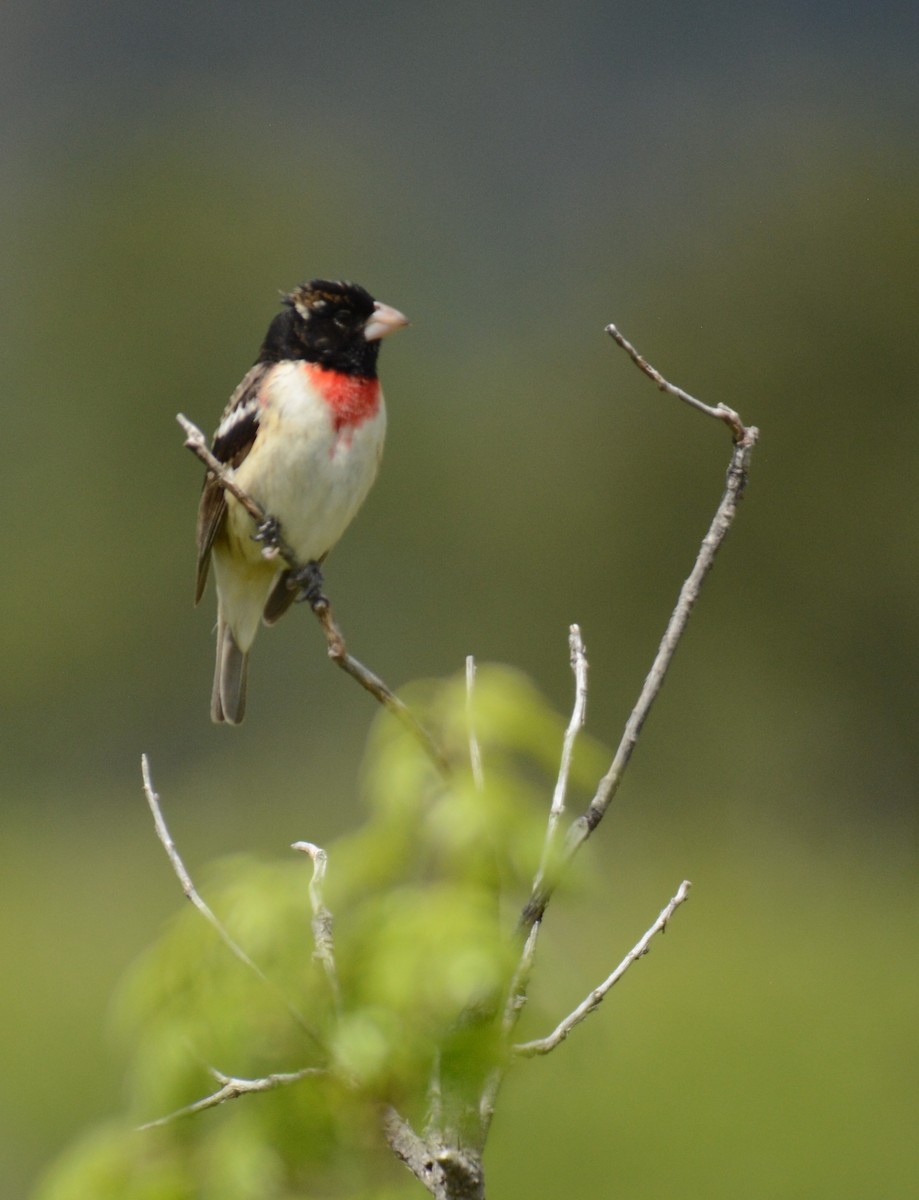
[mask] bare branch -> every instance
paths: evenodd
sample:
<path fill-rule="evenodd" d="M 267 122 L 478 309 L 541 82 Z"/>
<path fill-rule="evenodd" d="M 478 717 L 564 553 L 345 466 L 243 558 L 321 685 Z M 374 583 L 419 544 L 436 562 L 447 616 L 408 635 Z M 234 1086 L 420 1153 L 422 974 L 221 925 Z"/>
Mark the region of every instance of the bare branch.
<path fill-rule="evenodd" d="M 480 1156 L 476 1153 L 421 1138 L 393 1107 L 387 1105 L 382 1114 L 383 1132 L 387 1142 L 394 1153 L 436 1200 L 485 1200 L 484 1181 Z"/>
<path fill-rule="evenodd" d="M 557 779 L 553 795 L 541 859 L 532 887 L 532 895 L 541 894 L 554 845 L 559 822 L 564 813 L 568 781 L 576 739 L 586 720 L 588 661 L 579 626 L 574 624 L 569 627 L 570 662 L 575 679 L 575 694 L 571 716 L 564 736 Z M 509 1040 L 526 1002 L 541 922 L 536 919 L 530 926 L 522 947 L 520 958 L 509 986 L 502 1018 L 501 1032 L 505 1042 Z M 494 1114 L 496 1099 L 508 1067 L 503 1064 L 493 1070 L 486 1081 L 479 1102 L 480 1127 L 484 1138 Z"/>
<path fill-rule="evenodd" d="M 153 816 L 157 835 L 164 848 L 185 895 L 212 926 L 233 955 L 264 982 L 269 983 L 268 979 L 240 945 L 234 940 L 198 892 L 187 870 L 165 823 L 158 795 L 153 788 L 148 757 L 142 754 L 142 771 L 145 794 Z"/>
<path fill-rule="evenodd" d="M 507 1044 L 527 1001 L 527 991 L 532 973 L 537 940 L 541 921 L 537 921 L 530 927 L 524 943 L 520 958 L 509 986 L 501 1023 L 502 1040 Z M 484 1146 L 495 1111 L 497 1098 L 510 1064 L 506 1060 L 491 1071 L 486 1079 L 480 1096 L 478 1110 L 481 1142 Z"/>
<path fill-rule="evenodd" d="M 344 638 L 334 619 L 329 601 L 321 596 L 311 602 L 311 607 L 319 622 L 326 637 L 329 657 L 340 668 L 352 677 L 396 717 L 415 736 L 439 771 L 445 775 L 450 773 L 449 763 L 432 736 L 402 700 L 397 697 L 381 678 L 368 669 L 348 652 Z"/>
<path fill-rule="evenodd" d="M 326 638 L 328 653 L 333 662 L 354 679 L 388 709 L 416 736 L 441 772 L 448 773 L 449 767 L 445 757 L 428 732 L 406 706 L 381 679 L 348 653 L 344 638 L 335 621 L 328 599 L 320 594 L 310 600 L 310 607 L 317 618 Z M 185 445 L 204 464 L 220 486 L 232 495 L 259 526 L 264 525 L 270 516 L 236 481 L 232 468 L 220 462 L 207 447 L 205 434 L 180 412 L 176 418 L 186 435 Z M 274 521 L 270 541 L 263 550 L 265 558 L 280 557 L 295 576 L 302 571 L 305 565 L 299 562 L 293 550 L 283 537 L 279 521 Z"/>
<path fill-rule="evenodd" d="M 732 431 L 733 445 L 724 491 L 709 528 L 702 542 L 693 567 L 682 588 L 653 663 L 626 726 L 610 767 L 599 783 L 597 790 L 586 811 L 571 824 L 565 840 L 564 859 L 569 861 L 601 821 L 618 789 L 644 723 L 658 694 L 707 575 L 713 566 L 716 554 L 732 526 L 746 483 L 750 459 L 759 435 L 756 426 L 745 426 L 734 411 L 722 404 L 712 409 L 668 382 L 611 325 L 606 329 L 636 364 L 660 389 L 699 410 L 726 423 Z M 552 881 L 543 881 L 541 886 L 533 891 L 521 917 L 521 926 L 526 930 L 542 917 L 553 890 Z"/>
<path fill-rule="evenodd" d="M 549 863 L 559 822 L 565 811 L 567 788 L 574 748 L 578 734 L 583 728 L 586 720 L 588 661 L 579 626 L 573 623 L 569 630 L 569 646 L 571 667 L 575 677 L 575 696 L 571 717 L 564 736 L 558 776 L 551 804 L 546 836 L 541 861 L 534 884 L 534 890 L 540 890 Z"/>
<path fill-rule="evenodd" d="M 232 937 L 198 892 L 170 834 L 163 815 L 158 794 L 154 790 L 147 754 L 142 754 L 142 772 L 145 795 L 153 817 L 157 835 L 164 848 L 185 895 L 208 922 L 232 954 L 264 984 L 281 999 L 290 1014 L 299 1026 L 321 1047 L 321 1042 L 299 1011 Z"/>
<path fill-rule="evenodd" d="M 208 449 L 205 434 L 180 412 L 176 418 L 186 435 L 185 446 L 202 461 L 224 490 L 230 492 L 257 524 L 264 523 L 268 515 L 254 499 L 238 485 L 235 479 L 233 468 L 217 459 Z M 279 555 L 293 570 L 298 567 L 296 556 L 291 548 L 278 533 L 273 540 L 275 544 L 266 556 Z"/>
<path fill-rule="evenodd" d="M 413 1131 L 408 1122 L 389 1105 L 383 1110 L 382 1121 L 383 1132 L 387 1142 L 393 1152 L 437 1200 L 447 1200 L 449 1195 L 442 1169 L 430 1144 Z"/>
<path fill-rule="evenodd" d="M 714 564 L 714 559 L 736 516 L 737 506 L 745 485 L 749 455 L 756 440 L 734 444 L 724 493 L 702 544 L 692 570 L 684 583 L 653 663 L 627 724 L 610 768 L 601 780 L 596 793 L 586 812 L 573 827 L 569 839 L 569 853 L 573 851 L 599 823 L 617 790 L 644 723 L 657 696 L 701 590 L 704 579 Z"/>
<path fill-rule="evenodd" d="M 244 1079 L 225 1075 L 211 1067 L 211 1073 L 221 1085 L 215 1092 L 193 1103 L 138 1127 L 141 1131 L 164 1126 L 176 1120 L 219 1105 L 244 1095 L 272 1090 L 294 1083 L 311 1076 L 321 1076 L 328 1073 L 322 1068 L 306 1068 L 293 1072 L 272 1074 L 258 1079 Z"/>
<path fill-rule="evenodd" d="M 728 425 L 735 441 L 742 441 L 748 437 L 750 430 L 744 426 L 738 414 L 723 403 L 713 407 L 707 405 L 675 385 L 668 382 L 657 369 L 647 362 L 619 331 L 613 323 L 606 327 L 606 331 L 629 356 L 638 368 L 652 380 L 659 389 L 704 413 L 722 421 Z"/>
<path fill-rule="evenodd" d="M 430 1139 L 437 1135 L 443 1125 L 443 1091 L 441 1069 L 441 1055 L 438 1047 L 434 1053 L 432 1066 L 427 1089 L 424 1135 L 426 1139 Z"/>
<path fill-rule="evenodd" d="M 341 997 L 334 952 L 333 927 L 333 916 L 323 901 L 322 889 L 327 866 L 327 854 L 323 849 L 309 842 L 301 841 L 292 844 L 293 849 L 307 854 L 313 863 L 313 873 L 309 888 L 310 899 L 313 915 L 311 925 L 314 939 L 316 956 L 321 962 L 329 984 L 336 1010 L 341 1009 Z"/>
<path fill-rule="evenodd" d="M 475 786 L 479 789 L 484 788 L 484 774 L 481 752 L 475 729 L 473 711 L 473 699 L 476 674 L 476 664 L 473 656 L 469 655 L 466 659 L 466 706 L 471 770 Z"/>
<path fill-rule="evenodd" d="M 530 930 L 524 943 L 520 959 L 509 987 L 507 1000 L 502 1019 L 502 1033 L 507 1039 L 512 1032 L 526 1003 L 528 986 L 533 966 L 540 923 L 536 922 Z"/>
<path fill-rule="evenodd" d="M 517 1056 L 527 1057 L 549 1053 L 568 1037 L 573 1029 L 601 1004 L 606 995 L 632 965 L 648 953 L 652 939 L 658 933 L 663 933 L 675 910 L 687 900 L 691 885 L 689 881 L 683 881 L 675 895 L 661 912 L 656 920 L 607 979 L 591 992 L 579 1006 L 575 1009 L 545 1038 L 516 1045 L 512 1049 Z"/>

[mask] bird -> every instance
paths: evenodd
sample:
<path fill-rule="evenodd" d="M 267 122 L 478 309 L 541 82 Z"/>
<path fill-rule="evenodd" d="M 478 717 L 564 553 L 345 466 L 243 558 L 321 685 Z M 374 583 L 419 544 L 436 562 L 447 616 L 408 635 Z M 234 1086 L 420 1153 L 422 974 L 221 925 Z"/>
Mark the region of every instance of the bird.
<path fill-rule="evenodd" d="M 409 323 L 401 311 L 377 301 L 357 283 L 316 278 L 283 295 L 281 311 L 272 319 L 256 360 L 230 398 L 212 440 L 212 455 L 232 469 L 233 480 L 262 508 L 274 529 L 279 530 L 311 581 L 304 594 L 314 597 L 320 565 L 355 517 L 378 474 L 386 430 L 386 408 L 376 369 L 381 339 Z M 262 552 L 271 532 L 259 529 L 241 504 L 207 472 L 197 514 L 197 565 L 195 604 L 200 603 L 212 564 L 217 593 L 216 660 L 210 712 L 214 723 L 238 725 L 245 715 L 249 653 L 261 621 L 272 626 L 294 601 L 300 581 L 286 564 Z"/>

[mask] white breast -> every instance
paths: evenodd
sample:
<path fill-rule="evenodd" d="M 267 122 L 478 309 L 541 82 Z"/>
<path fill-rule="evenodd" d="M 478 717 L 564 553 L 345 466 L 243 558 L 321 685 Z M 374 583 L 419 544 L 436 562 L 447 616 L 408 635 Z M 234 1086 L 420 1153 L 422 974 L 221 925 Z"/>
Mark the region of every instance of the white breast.
<path fill-rule="evenodd" d="M 356 425 L 336 430 L 332 411 L 312 386 L 298 363 L 280 364 L 271 374 L 269 386 L 259 398 L 262 408 L 259 433 L 252 450 L 235 474 L 241 486 L 281 523 L 283 534 L 302 563 L 319 559 L 335 545 L 360 508 L 376 476 L 382 453 L 387 420 L 382 395 L 376 413 Z M 233 530 L 241 539 L 251 533 L 251 521 L 237 510 L 232 517 Z M 258 554 L 257 543 L 252 543 L 255 558 Z"/>

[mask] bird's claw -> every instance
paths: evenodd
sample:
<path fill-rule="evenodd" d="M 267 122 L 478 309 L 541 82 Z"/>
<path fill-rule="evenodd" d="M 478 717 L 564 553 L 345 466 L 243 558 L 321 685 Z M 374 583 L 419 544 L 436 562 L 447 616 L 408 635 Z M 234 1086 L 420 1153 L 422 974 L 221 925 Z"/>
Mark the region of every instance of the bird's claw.
<path fill-rule="evenodd" d="M 268 516 L 258 524 L 256 531 L 252 536 L 254 540 L 262 545 L 262 553 L 265 558 L 275 558 L 280 552 L 281 530 L 280 522 L 274 516 Z"/>
<path fill-rule="evenodd" d="M 311 561 L 298 571 L 290 573 L 288 584 L 296 593 L 295 598 L 295 603 L 308 602 L 314 609 L 321 605 L 327 606 L 329 602 L 322 590 L 324 582 L 319 562 Z"/>

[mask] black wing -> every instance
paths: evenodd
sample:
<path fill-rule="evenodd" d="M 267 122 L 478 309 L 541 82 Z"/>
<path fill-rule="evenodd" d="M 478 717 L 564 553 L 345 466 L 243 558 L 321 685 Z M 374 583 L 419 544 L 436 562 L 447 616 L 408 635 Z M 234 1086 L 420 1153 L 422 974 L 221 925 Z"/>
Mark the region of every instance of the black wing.
<path fill-rule="evenodd" d="M 237 468 L 250 452 L 258 431 L 260 410 L 258 395 L 266 375 L 273 364 L 259 362 L 248 372 L 232 395 L 213 438 L 212 451 L 220 461 Z M 226 501 L 224 489 L 219 486 L 212 474 L 207 472 L 198 510 L 197 523 L 197 573 L 195 595 L 195 604 L 201 599 L 206 584 L 212 544 L 226 516 Z"/>

